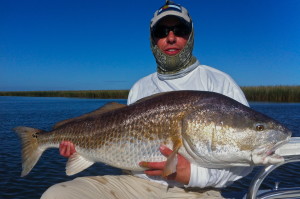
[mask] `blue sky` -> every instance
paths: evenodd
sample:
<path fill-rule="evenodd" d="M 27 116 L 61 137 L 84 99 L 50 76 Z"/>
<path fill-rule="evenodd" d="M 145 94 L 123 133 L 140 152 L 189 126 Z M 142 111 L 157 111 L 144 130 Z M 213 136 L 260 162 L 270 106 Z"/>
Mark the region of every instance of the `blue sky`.
<path fill-rule="evenodd" d="M 155 10 L 159 8 L 165 1 L 161 0 L 142 1 L 120 0 L 105 1 L 95 0 L 0 0 L 0 91 L 53 90 L 89 90 L 130 89 L 134 82 L 156 70 L 156 65 L 149 46 L 149 24 Z M 202 64 L 209 65 L 225 72 L 232 76 L 240 86 L 281 85 L 300 85 L 300 0 L 177 0 L 176 2 L 186 7 L 194 21 L 195 31 L 195 41 L 194 54 Z"/>

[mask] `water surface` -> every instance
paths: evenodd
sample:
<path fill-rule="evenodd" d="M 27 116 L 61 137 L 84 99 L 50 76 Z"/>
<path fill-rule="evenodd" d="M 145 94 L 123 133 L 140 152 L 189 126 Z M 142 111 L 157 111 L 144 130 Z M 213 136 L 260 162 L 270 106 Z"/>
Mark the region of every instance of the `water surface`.
<path fill-rule="evenodd" d="M 103 175 L 117 175 L 122 174 L 120 170 L 100 163 L 96 163 L 91 167 L 82 172 L 73 176 L 66 176 L 65 171 L 66 158 L 61 157 L 58 153 L 58 149 L 50 149 L 44 152 L 40 160 L 29 174 L 25 178 L 20 178 L 21 168 L 20 142 L 18 137 L 11 129 L 17 126 L 27 126 L 45 130 L 50 130 L 55 123 L 62 120 L 78 116 L 96 109 L 109 102 L 113 101 L 126 104 L 126 100 L 81 99 L 74 98 L 22 97 L 0 97 L 0 137 L 1 141 L 0 146 L 0 198 L 12 198 L 17 199 L 34 198 L 40 198 L 41 194 L 50 186 L 57 183 L 73 179 L 80 176 Z M 250 103 L 251 107 L 272 117 L 280 121 L 293 131 L 293 136 L 300 136 L 300 104 L 286 104 L 282 103 L 278 104 L 268 103 Z M 274 181 L 280 181 L 280 187 L 287 187 L 300 186 L 300 163 L 292 163 L 281 167 L 270 175 L 262 185 L 262 189 L 269 189 L 274 187 Z M 257 167 L 250 175 L 236 182 L 229 187 L 223 190 L 224 194 L 235 194 L 236 198 L 241 198 L 243 194 L 247 192 L 252 177 L 259 168 Z"/>

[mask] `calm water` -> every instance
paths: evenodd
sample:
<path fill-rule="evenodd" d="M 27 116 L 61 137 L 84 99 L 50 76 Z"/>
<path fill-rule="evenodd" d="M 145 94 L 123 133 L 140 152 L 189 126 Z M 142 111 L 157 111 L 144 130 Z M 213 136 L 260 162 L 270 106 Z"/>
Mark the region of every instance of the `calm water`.
<path fill-rule="evenodd" d="M 20 142 L 17 136 L 11 129 L 17 126 L 27 126 L 46 130 L 50 130 L 55 123 L 61 120 L 77 116 L 92 111 L 109 102 L 114 101 L 126 104 L 126 100 L 75 99 L 71 98 L 49 98 L 27 97 L 0 97 L 0 137 L 1 141 L 0 146 L 0 198 L 12 198 L 16 199 L 27 198 L 40 198 L 41 194 L 50 186 L 56 183 L 73 179 L 80 176 L 121 174 L 121 170 L 99 163 L 95 164 L 91 167 L 76 175 L 69 177 L 65 175 L 65 167 L 66 159 L 60 156 L 57 149 L 51 149 L 46 151 L 41 158 L 30 174 L 23 178 L 19 177 L 21 172 Z M 293 131 L 293 136 L 300 136 L 300 104 L 281 104 L 259 103 L 252 103 L 251 107 L 272 117 L 283 123 Z M 267 178 L 262 186 L 263 190 L 273 188 L 275 181 L 280 181 L 280 187 L 287 187 L 300 186 L 300 163 L 294 163 L 280 167 Z M 253 172 L 248 176 L 241 180 L 236 182 L 231 186 L 223 190 L 224 194 L 235 192 L 238 199 L 247 191 L 251 178 L 259 168 L 255 168 Z"/>

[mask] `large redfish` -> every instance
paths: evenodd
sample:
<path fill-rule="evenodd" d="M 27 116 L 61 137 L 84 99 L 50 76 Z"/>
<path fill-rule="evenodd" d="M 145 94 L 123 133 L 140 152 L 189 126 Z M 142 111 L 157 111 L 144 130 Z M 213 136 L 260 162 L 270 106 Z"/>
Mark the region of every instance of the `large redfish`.
<path fill-rule="evenodd" d="M 67 162 L 66 171 L 67 175 L 73 175 L 89 167 L 95 162 L 102 162 L 122 169 L 140 171 L 146 169 L 138 165 L 140 161 L 163 161 L 167 159 L 159 152 L 159 145 L 164 144 L 173 149 L 173 154 L 168 157 L 164 175 L 168 175 L 176 171 L 177 153 L 181 154 L 191 162 L 207 168 L 223 168 L 235 166 L 244 166 L 280 163 L 284 161 L 283 157 L 273 153 L 277 148 L 288 141 L 291 136 L 291 132 L 278 122 L 239 103 L 232 99 L 217 93 L 198 91 L 172 91 L 148 97 L 128 106 L 114 103 L 88 114 L 58 123 L 51 132 L 47 132 L 29 127 L 18 127 L 14 129 L 21 136 L 23 148 L 22 152 L 23 170 L 21 175 L 26 176 L 34 166 L 43 152 L 49 147 L 59 147 L 59 143 L 65 139 L 75 144 L 77 152 L 72 155 Z"/>

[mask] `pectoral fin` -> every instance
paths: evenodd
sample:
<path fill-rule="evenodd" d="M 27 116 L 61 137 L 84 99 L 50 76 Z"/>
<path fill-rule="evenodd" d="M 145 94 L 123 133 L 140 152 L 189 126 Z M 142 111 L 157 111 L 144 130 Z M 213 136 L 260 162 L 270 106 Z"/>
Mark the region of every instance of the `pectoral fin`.
<path fill-rule="evenodd" d="M 78 153 L 74 153 L 68 160 L 67 164 L 66 165 L 66 173 L 68 176 L 76 174 L 80 172 L 94 164 L 95 163 L 83 157 L 79 154 Z"/>
<path fill-rule="evenodd" d="M 173 152 L 169 155 L 167 159 L 165 168 L 164 168 L 162 176 L 165 177 L 172 174 L 176 172 L 176 169 L 178 161 L 177 154 L 179 150 L 182 145 L 182 143 L 181 138 L 180 140 L 176 140 L 176 141 L 173 148 Z"/>

